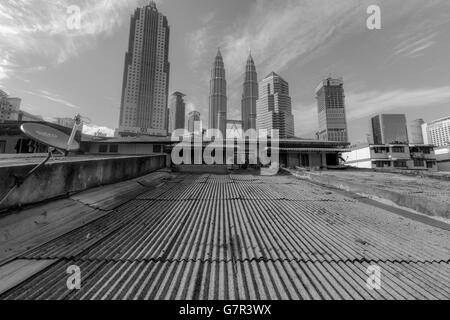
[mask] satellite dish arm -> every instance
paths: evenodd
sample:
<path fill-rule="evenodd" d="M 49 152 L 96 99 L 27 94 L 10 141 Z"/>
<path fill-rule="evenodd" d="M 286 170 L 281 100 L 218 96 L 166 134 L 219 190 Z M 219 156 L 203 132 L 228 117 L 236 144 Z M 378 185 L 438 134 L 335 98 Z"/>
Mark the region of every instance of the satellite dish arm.
<path fill-rule="evenodd" d="M 0 208 L 6 200 L 14 190 L 18 188 L 31 176 L 38 170 L 44 166 L 50 159 L 51 158 L 53 149 L 50 149 L 48 153 L 47 157 L 23 177 L 14 176 L 15 180 L 15 182 L 11 189 L 8 192 L 0 201 Z"/>
<path fill-rule="evenodd" d="M 67 144 L 67 149 L 69 152 L 74 141 L 76 134 L 78 131 L 81 125 L 82 125 L 81 117 L 79 114 L 75 116 L 73 129 Z"/>

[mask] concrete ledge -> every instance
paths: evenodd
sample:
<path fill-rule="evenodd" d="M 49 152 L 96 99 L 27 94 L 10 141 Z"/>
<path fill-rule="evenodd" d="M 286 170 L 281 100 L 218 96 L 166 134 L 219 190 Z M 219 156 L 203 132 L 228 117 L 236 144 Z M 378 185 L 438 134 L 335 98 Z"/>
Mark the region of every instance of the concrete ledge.
<path fill-rule="evenodd" d="M 136 178 L 166 167 L 167 156 L 164 153 L 159 155 L 135 156 L 101 157 L 92 157 L 84 160 L 72 159 L 67 159 L 63 161 L 55 161 L 46 165 L 25 181 L 23 185 L 12 192 L 0 208 L 0 210 L 32 204 L 47 200 L 65 196 L 88 189 L 103 185 L 111 184 Z M 14 184 L 15 180 L 14 176 L 24 177 L 36 164 L 22 164 L 0 167 L 0 199 L 7 193 Z"/>
<path fill-rule="evenodd" d="M 391 173 L 414 177 L 423 177 L 440 180 L 446 181 L 450 181 L 450 174 L 445 172 L 431 172 L 424 169 L 423 170 L 389 169 L 378 168 L 370 169 L 358 168 L 348 167 L 348 171 L 370 172 Z"/>
<path fill-rule="evenodd" d="M 319 173 L 305 172 L 296 172 L 292 169 L 290 173 L 300 178 L 305 178 L 317 183 L 354 193 L 369 195 L 389 200 L 402 207 L 409 208 L 421 213 L 431 216 L 446 218 L 450 218 L 450 208 L 442 205 L 442 202 L 434 201 L 433 199 L 429 199 L 425 202 L 423 198 L 416 197 L 413 195 L 407 194 L 403 194 L 391 189 L 385 189 L 367 185 L 362 183 L 345 181 L 333 176 L 323 175 Z"/>
<path fill-rule="evenodd" d="M 39 246 L 73 230 L 112 213 L 115 209 L 133 199 L 138 195 L 153 189 L 162 183 L 163 179 L 167 178 L 170 174 L 161 170 L 139 178 L 107 186 L 95 188 L 79 193 L 68 198 L 53 201 L 21 210 L 13 211 L 5 215 L 0 215 L 0 266 L 4 263 L 32 248 Z"/>

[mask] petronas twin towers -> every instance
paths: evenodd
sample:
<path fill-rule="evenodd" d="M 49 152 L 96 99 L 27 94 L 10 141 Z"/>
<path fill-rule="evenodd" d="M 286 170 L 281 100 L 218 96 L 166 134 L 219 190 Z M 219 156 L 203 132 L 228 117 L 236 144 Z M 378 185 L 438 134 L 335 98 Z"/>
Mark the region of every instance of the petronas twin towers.
<path fill-rule="evenodd" d="M 243 126 L 243 130 L 246 131 L 250 129 L 257 129 L 256 121 L 257 115 L 256 106 L 259 95 L 257 75 L 255 64 L 251 54 L 250 54 L 247 61 L 244 79 L 243 94 L 242 96 L 241 111 Z"/>
<path fill-rule="evenodd" d="M 227 89 L 226 74 L 223 59 L 220 50 L 219 50 L 214 62 L 211 72 L 210 88 L 209 111 L 209 125 L 210 129 L 217 129 L 224 133 L 226 132 L 227 120 Z"/>
<path fill-rule="evenodd" d="M 209 112 L 209 125 L 210 129 L 218 129 L 224 134 L 226 133 L 227 125 L 227 89 L 226 74 L 223 59 L 220 50 L 219 50 L 214 62 L 211 73 L 210 89 Z M 250 53 L 247 62 L 245 72 L 243 90 L 241 109 L 242 117 L 242 128 L 244 132 L 250 129 L 256 129 L 256 105 L 258 98 L 258 85 L 256 68 L 252 57 Z"/>

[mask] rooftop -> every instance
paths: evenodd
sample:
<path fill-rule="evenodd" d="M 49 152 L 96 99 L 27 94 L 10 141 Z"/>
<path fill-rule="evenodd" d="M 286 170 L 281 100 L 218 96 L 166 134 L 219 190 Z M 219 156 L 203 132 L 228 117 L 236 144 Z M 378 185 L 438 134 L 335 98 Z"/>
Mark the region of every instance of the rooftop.
<path fill-rule="evenodd" d="M 53 231 L 55 237 L 38 241 L 39 234 L 28 234 L 13 251 L 11 241 L 1 243 L 0 277 L 14 269 L 20 270 L 2 285 L 0 299 L 297 299 L 448 299 L 450 295 L 448 276 L 450 269 L 450 231 L 396 215 L 391 211 L 361 202 L 359 197 L 354 197 L 286 175 L 265 177 L 249 173 L 222 175 L 189 175 L 160 171 L 139 179 L 85 192 L 35 210 L 46 212 L 47 217 L 58 211 L 67 231 Z M 69 265 L 78 265 L 83 273 L 83 285 L 80 291 L 67 291 L 66 272 Z M 382 268 L 382 290 L 367 289 L 367 268 L 374 263 Z M 85 222 L 74 226 L 75 213 L 84 214 Z M 14 257 L 5 258 L 5 252 L 15 252 Z M 48 234 L 52 229 L 50 224 L 46 227 Z"/>

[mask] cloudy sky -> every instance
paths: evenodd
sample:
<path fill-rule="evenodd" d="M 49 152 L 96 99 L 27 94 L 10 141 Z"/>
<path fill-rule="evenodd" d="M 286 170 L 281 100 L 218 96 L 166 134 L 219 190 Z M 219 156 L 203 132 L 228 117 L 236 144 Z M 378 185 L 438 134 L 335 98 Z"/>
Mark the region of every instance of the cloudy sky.
<path fill-rule="evenodd" d="M 318 125 L 314 90 L 321 79 L 330 75 L 344 77 L 351 142 L 363 141 L 369 130 L 368 117 L 378 112 L 407 114 L 409 120 L 421 118 L 427 121 L 450 115 L 450 0 L 339 0 L 159 0 L 158 7 L 168 18 L 171 28 L 170 58 L 171 66 L 170 91 L 183 91 L 187 95 L 189 111 L 197 108 L 207 120 L 208 111 L 209 71 L 218 47 L 222 49 L 227 71 L 230 118 L 240 119 L 240 98 L 242 91 L 242 78 L 249 47 L 252 51 L 260 79 L 273 70 L 289 81 L 293 105 L 297 136 L 313 137 Z M 23 99 L 23 109 L 46 118 L 70 116 L 79 113 L 91 119 L 90 130 L 102 127 L 113 129 L 118 126 L 124 55 L 128 44 L 129 20 L 134 8 L 148 2 L 138 0 L 1 0 L 0 5 L 0 88 Z M 367 7 L 373 4 L 381 6 L 382 30 L 367 30 Z M 68 8 L 72 5 L 79 5 L 82 15 L 80 30 L 67 29 Z"/>

